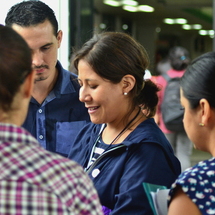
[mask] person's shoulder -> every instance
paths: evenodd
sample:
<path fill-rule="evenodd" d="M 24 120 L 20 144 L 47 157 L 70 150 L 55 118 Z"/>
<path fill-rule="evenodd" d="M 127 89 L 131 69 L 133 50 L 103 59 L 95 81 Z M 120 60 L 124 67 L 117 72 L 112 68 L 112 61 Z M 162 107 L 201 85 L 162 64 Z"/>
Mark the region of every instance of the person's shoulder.
<path fill-rule="evenodd" d="M 129 137 L 131 139 L 141 140 L 141 142 L 152 142 L 160 144 L 158 145 L 163 144 L 161 143 L 167 139 L 165 138 L 162 132 L 155 122 L 154 119 L 155 118 L 148 118 L 137 126 L 136 128 Z"/>
<path fill-rule="evenodd" d="M 215 179 L 215 173 L 214 169 L 215 163 L 215 158 L 212 158 L 208 160 L 201 161 L 192 167 L 188 168 L 183 172 L 181 174 L 178 179 L 178 183 L 184 183 L 185 181 L 189 184 L 197 183 L 197 181 L 205 180 L 210 179 Z"/>

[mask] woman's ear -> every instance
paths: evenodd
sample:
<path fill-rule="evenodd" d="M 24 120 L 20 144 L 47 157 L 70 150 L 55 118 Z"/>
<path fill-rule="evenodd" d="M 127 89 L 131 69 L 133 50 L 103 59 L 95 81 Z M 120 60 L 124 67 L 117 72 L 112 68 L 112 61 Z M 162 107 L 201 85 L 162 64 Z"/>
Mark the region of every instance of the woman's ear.
<path fill-rule="evenodd" d="M 211 113 L 212 110 L 207 100 L 205 99 L 201 99 L 199 102 L 200 110 L 201 124 L 202 122 L 205 126 L 206 125 L 208 124 L 210 119 L 212 115 L 212 111 Z"/>
<path fill-rule="evenodd" d="M 122 84 L 122 90 L 124 95 L 125 93 L 128 94 L 134 87 L 136 82 L 136 78 L 135 80 L 134 76 L 130 75 L 126 75 L 122 78 L 121 82 Z"/>

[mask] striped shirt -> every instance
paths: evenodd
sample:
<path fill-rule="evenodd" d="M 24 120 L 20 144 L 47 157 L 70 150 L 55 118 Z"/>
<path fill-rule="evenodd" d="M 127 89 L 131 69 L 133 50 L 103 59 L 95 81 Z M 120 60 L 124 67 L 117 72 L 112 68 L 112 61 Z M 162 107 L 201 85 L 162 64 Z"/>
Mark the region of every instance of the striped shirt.
<path fill-rule="evenodd" d="M 104 143 L 100 135 L 97 141 L 96 141 L 94 150 L 92 154 L 92 158 L 91 156 L 90 161 L 88 164 L 88 169 L 96 160 L 96 159 L 106 151 L 114 147 L 116 145 L 112 145 Z"/>
<path fill-rule="evenodd" d="M 101 208 L 97 194 L 90 179 L 80 166 L 76 163 L 59 155 L 49 152 L 39 146 L 38 142 L 24 129 L 13 125 L 0 123 L 0 214 L 9 215 L 64 215 L 68 214 L 77 215 L 96 215 L 103 214 Z"/>

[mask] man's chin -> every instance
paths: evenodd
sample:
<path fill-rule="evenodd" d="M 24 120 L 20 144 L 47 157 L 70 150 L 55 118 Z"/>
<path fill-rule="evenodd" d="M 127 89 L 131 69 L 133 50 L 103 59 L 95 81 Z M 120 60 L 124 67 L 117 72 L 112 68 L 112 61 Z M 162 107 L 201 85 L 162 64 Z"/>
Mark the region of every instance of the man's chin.
<path fill-rule="evenodd" d="M 34 81 L 34 83 L 46 80 L 47 78 L 48 77 L 39 76 L 41 77 L 36 77 Z"/>

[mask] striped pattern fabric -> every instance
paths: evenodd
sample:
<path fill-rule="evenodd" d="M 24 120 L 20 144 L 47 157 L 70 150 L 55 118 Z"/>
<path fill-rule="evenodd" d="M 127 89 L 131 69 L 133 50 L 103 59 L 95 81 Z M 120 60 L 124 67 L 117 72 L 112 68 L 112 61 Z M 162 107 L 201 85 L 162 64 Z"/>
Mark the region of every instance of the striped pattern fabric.
<path fill-rule="evenodd" d="M 39 146 L 37 140 L 22 128 L 13 125 L 0 123 L 0 215 L 11 215 L 64 215 L 68 214 L 77 215 L 92 215 L 103 214 L 96 190 L 95 190 L 91 181 L 81 167 L 76 163 L 59 155 L 49 152 Z"/>

